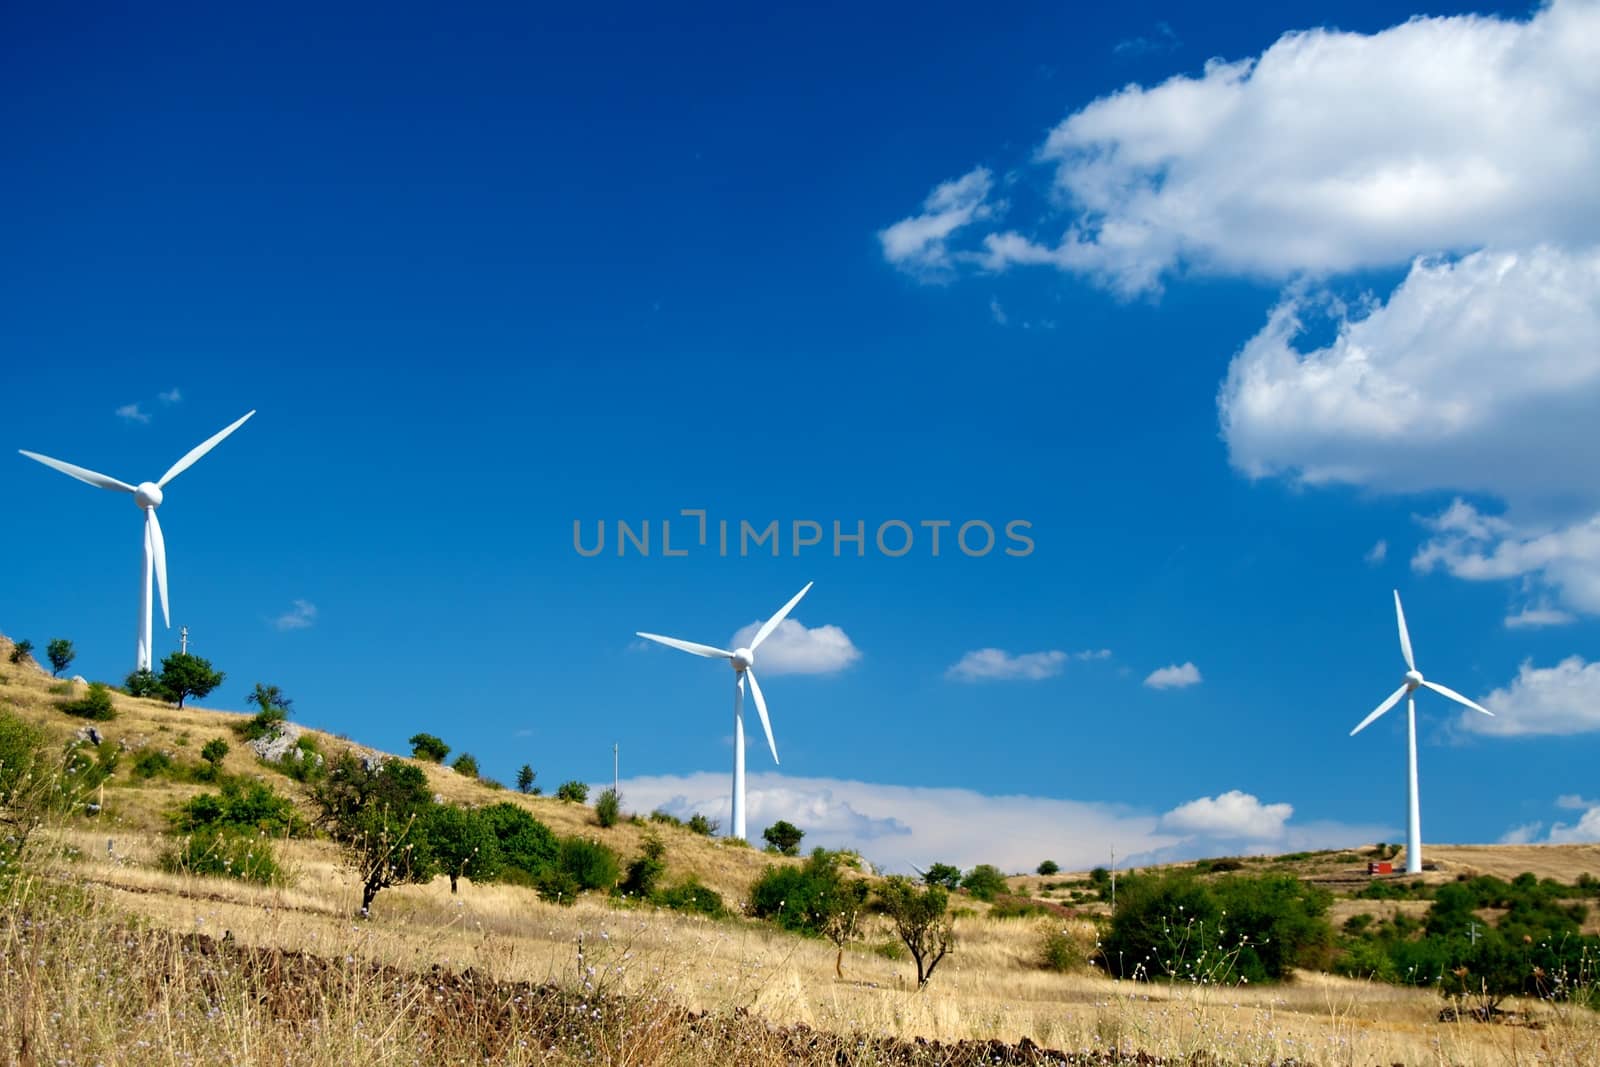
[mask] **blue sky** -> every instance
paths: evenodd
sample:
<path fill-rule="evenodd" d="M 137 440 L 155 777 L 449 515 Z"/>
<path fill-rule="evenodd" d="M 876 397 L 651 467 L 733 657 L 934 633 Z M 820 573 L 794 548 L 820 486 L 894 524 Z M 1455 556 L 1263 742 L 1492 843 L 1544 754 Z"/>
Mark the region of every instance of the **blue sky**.
<path fill-rule="evenodd" d="M 608 779 L 617 742 L 629 805 L 726 813 L 731 726 L 726 668 L 634 642 L 638 628 L 718 644 L 816 582 L 761 664 L 783 766 L 751 744 L 751 831 L 780 816 L 885 863 L 1097 861 L 1347 844 L 1404 834 L 1404 712 L 1345 736 L 1400 680 L 1390 589 L 1404 595 L 1421 669 L 1500 713 L 1472 723 L 1432 696 L 1419 702 L 1425 841 L 1600 839 L 1593 773 L 1600 727 L 1600 488 L 1593 427 L 1600 410 L 1600 137 L 1594 129 L 1600 7 L 1569 0 L 1538 10 L 1305 4 L 1208 11 L 1135 2 L 1093 15 L 1056 5 L 905 7 L 859 12 L 619 9 L 594 14 L 419 8 L 8 12 L 0 29 L 8 223 L 0 257 L 5 442 L 138 482 L 250 408 L 260 414 L 169 487 L 163 508 L 175 626 L 230 676 L 212 703 L 237 709 L 256 680 L 282 685 L 302 721 L 393 750 L 428 729 L 504 780 L 529 761 L 544 782 Z M 83 675 L 118 680 L 133 666 L 140 518 L 128 503 L 16 457 L 0 467 L 10 518 L 0 529 L 0 632 L 75 639 Z M 686 509 L 783 530 L 782 554 L 660 556 L 660 523 L 686 544 Z M 968 520 L 996 528 L 996 550 L 967 557 L 948 540 Z M 615 554 L 616 520 L 653 525 L 653 554 Z M 872 532 L 895 519 L 918 535 L 904 557 L 878 552 Z M 832 552 L 833 522 L 868 531 L 864 555 Z M 603 519 L 609 550 L 591 558 L 574 551 L 575 522 L 589 544 Z M 821 523 L 823 545 L 791 551 L 794 522 Z M 1032 552 L 1006 556 L 1009 521 L 1027 522 Z M 922 522 L 949 520 L 937 558 Z"/>

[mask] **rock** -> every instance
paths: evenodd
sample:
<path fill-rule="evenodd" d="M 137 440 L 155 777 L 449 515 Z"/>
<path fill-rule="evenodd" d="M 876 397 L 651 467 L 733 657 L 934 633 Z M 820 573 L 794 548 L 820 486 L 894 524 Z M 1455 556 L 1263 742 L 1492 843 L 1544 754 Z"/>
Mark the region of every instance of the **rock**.
<path fill-rule="evenodd" d="M 362 767 L 369 773 L 374 773 L 382 767 L 384 761 L 381 755 L 374 753 L 364 753 L 361 757 Z"/>
<path fill-rule="evenodd" d="M 82 685 L 85 686 L 88 684 L 86 679 L 80 675 L 74 675 L 70 680 L 74 686 Z"/>
<path fill-rule="evenodd" d="M 279 763 L 286 759 L 297 760 L 303 755 L 296 746 L 302 731 L 299 727 L 287 722 L 277 724 L 274 732 L 248 742 L 248 747 L 262 760 L 272 763 Z"/>
<path fill-rule="evenodd" d="M 82 726 L 76 733 L 76 739 L 87 741 L 92 744 L 98 746 L 102 740 L 102 736 L 96 728 L 92 726 Z"/>

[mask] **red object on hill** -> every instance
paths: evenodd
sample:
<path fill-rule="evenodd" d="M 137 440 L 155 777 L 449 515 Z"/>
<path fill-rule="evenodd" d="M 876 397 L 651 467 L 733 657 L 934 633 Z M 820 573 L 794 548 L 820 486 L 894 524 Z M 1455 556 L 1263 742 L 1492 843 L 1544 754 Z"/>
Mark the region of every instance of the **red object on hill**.
<path fill-rule="evenodd" d="M 1391 862 L 1387 861 L 1369 861 L 1368 868 L 1368 875 L 1393 874 L 1393 866 Z"/>

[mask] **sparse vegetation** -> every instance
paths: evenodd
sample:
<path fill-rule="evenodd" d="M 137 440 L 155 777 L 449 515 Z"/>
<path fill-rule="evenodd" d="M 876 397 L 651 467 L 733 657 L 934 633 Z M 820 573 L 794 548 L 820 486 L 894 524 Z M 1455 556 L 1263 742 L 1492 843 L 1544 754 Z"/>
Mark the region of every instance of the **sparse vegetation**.
<path fill-rule="evenodd" d="M 9 653 L 8 659 L 10 663 L 16 665 L 21 664 L 30 658 L 34 647 L 31 641 L 25 639 L 16 642 Z"/>

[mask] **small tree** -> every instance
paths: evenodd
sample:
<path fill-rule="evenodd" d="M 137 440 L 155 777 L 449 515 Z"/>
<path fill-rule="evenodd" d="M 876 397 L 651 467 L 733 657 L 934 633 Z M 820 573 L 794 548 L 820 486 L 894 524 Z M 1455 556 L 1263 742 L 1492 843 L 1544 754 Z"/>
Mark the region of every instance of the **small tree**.
<path fill-rule="evenodd" d="M 607 788 L 598 797 L 595 807 L 597 819 L 601 827 L 608 828 L 615 826 L 621 817 L 621 798 L 614 788 Z"/>
<path fill-rule="evenodd" d="M 207 780 L 215 780 L 221 772 L 222 763 L 230 749 L 226 741 L 221 738 L 212 738 L 202 748 L 200 754 L 202 759 L 205 763 L 204 776 Z"/>
<path fill-rule="evenodd" d="M 52 666 L 52 676 L 57 676 L 70 665 L 75 658 L 75 651 L 71 641 L 63 638 L 58 638 L 50 641 L 47 646 L 47 656 Z"/>
<path fill-rule="evenodd" d="M 287 718 L 291 710 L 293 701 L 285 695 L 278 686 L 257 682 L 246 701 L 257 705 L 262 713 L 278 712 L 277 718 Z"/>
<path fill-rule="evenodd" d="M 1037 869 L 1037 873 L 1042 876 L 1049 876 L 1057 874 L 1060 870 L 1059 866 L 1054 860 L 1046 859 L 1040 863 Z"/>
<path fill-rule="evenodd" d="M 9 654 L 9 663 L 14 664 L 20 664 L 31 656 L 34 647 L 31 641 L 25 639 L 15 643 Z"/>
<path fill-rule="evenodd" d="M 641 855 L 628 864 L 626 876 L 617 889 L 618 894 L 642 900 L 648 900 L 654 895 L 659 881 L 666 869 L 664 858 L 666 851 L 664 843 L 652 832 L 646 832 L 641 843 Z"/>
<path fill-rule="evenodd" d="M 904 876 L 892 876 L 879 887 L 879 907 L 892 923 L 898 936 L 914 959 L 917 969 L 918 991 L 925 989 L 935 969 L 954 944 L 953 922 L 948 915 L 948 893 L 942 885 L 931 885 L 921 889 Z"/>
<path fill-rule="evenodd" d="M 373 899 L 381 889 L 411 882 L 426 882 L 437 872 L 437 862 L 427 830 L 433 804 L 425 773 L 417 766 L 392 759 L 377 766 L 363 761 L 347 750 L 338 756 L 324 779 L 314 788 L 313 798 L 322 810 L 321 821 L 341 847 L 347 863 L 356 873 L 362 885 L 361 916 L 368 916 Z"/>
<path fill-rule="evenodd" d="M 493 825 L 477 811 L 450 805 L 435 804 L 428 813 L 427 837 L 441 868 L 450 880 L 452 894 L 457 893 L 459 877 L 467 877 L 476 882 L 486 882 L 498 876 L 502 868 L 499 844 Z"/>
<path fill-rule="evenodd" d="M 697 812 L 689 818 L 686 823 L 687 828 L 693 832 L 708 837 L 714 836 L 719 831 L 719 821 L 710 818 Z"/>
<path fill-rule="evenodd" d="M 412 754 L 414 758 L 442 764 L 450 751 L 450 747 L 440 738 L 432 734 L 419 732 L 411 737 L 408 742 L 412 748 Z"/>
<path fill-rule="evenodd" d="M 531 794 L 535 792 L 534 788 L 536 775 L 530 764 L 524 764 L 517 773 L 516 784 L 518 791 L 524 794 Z"/>
<path fill-rule="evenodd" d="M 798 856 L 800 843 L 805 832 L 785 820 L 779 820 L 765 829 L 763 835 L 768 850 L 789 856 Z"/>
<path fill-rule="evenodd" d="M 559 841 L 549 828 L 513 802 L 504 801 L 479 810 L 479 814 L 497 838 L 503 874 L 506 869 L 514 869 L 534 878 L 555 865 L 559 855 Z"/>
<path fill-rule="evenodd" d="M 960 886 L 977 899 L 990 902 L 1009 888 L 1004 874 L 997 868 L 989 864 L 979 864 L 966 874 Z"/>
<path fill-rule="evenodd" d="M 141 667 L 128 675 L 125 679 L 123 689 L 130 696 L 141 698 L 159 698 L 161 694 L 161 688 L 159 679 L 150 669 Z"/>
<path fill-rule="evenodd" d="M 477 778 L 479 774 L 479 768 L 475 757 L 468 753 L 463 753 L 450 765 L 458 775 L 469 778 Z"/>
<path fill-rule="evenodd" d="M 962 873 L 959 868 L 949 864 L 935 862 L 931 865 L 922 874 L 923 881 L 930 886 L 940 886 L 951 892 L 961 887 Z"/>
<path fill-rule="evenodd" d="M 587 784 L 574 780 L 569 780 L 558 787 L 556 794 L 558 799 L 566 802 L 585 803 L 587 799 L 589 788 Z"/>
<path fill-rule="evenodd" d="M 225 678 L 224 673 L 214 670 L 209 660 L 183 652 L 169 654 L 163 659 L 159 682 L 162 695 L 182 709 L 186 699 L 190 697 L 202 699 L 222 684 Z"/>
<path fill-rule="evenodd" d="M 833 876 L 819 887 L 814 904 L 818 917 L 817 924 L 824 936 L 836 945 L 836 977 L 843 979 L 842 963 L 845 947 L 859 936 L 861 920 L 867 909 L 870 892 L 869 884 L 861 879 L 845 877 L 841 868 L 841 855 L 818 848 L 814 851 L 810 862 L 814 864 L 828 863 Z"/>

